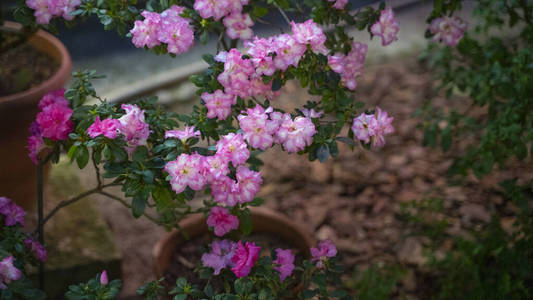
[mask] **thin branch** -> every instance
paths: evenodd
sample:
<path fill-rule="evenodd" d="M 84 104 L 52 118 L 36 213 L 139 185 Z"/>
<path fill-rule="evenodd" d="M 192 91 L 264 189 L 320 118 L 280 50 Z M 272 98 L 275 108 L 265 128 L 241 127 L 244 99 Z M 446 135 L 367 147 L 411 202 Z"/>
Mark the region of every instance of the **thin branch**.
<path fill-rule="evenodd" d="M 277 4 L 276 6 L 283 17 L 289 26 L 291 26 L 291 24 L 290 20 L 286 14 L 283 10 L 284 9 L 280 8 Z"/>
<path fill-rule="evenodd" d="M 108 193 L 104 191 L 98 191 L 98 193 L 119 202 L 126 207 L 131 209 L 131 205 L 128 203 L 123 199 L 112 194 Z M 148 219 L 154 223 L 158 225 L 159 225 L 163 224 L 155 218 L 156 217 L 151 216 L 146 213 L 143 213 L 144 216 Z"/>
<path fill-rule="evenodd" d="M 102 184 L 100 174 L 100 170 L 95 160 L 95 153 L 93 149 L 92 155 L 92 159 L 93 165 L 96 171 L 97 187 L 100 188 L 101 188 Z"/>

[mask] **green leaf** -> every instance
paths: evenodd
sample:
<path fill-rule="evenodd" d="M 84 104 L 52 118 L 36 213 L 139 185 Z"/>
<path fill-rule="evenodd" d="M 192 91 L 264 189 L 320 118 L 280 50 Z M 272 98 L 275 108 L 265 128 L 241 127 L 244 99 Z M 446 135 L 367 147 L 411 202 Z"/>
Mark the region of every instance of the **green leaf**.
<path fill-rule="evenodd" d="M 277 91 L 281 89 L 282 85 L 282 80 L 280 78 L 276 78 L 273 80 L 272 87 L 272 91 Z"/>
<path fill-rule="evenodd" d="M 89 160 L 89 153 L 87 147 L 84 146 L 80 146 L 76 152 L 76 160 L 78 165 L 80 169 L 83 169 L 87 164 Z"/>
<path fill-rule="evenodd" d="M 252 200 L 254 201 L 249 202 L 248 205 L 257 207 L 262 205 L 264 203 L 264 199 L 259 197 L 257 197 Z"/>
<path fill-rule="evenodd" d="M 135 196 L 132 201 L 132 212 L 134 217 L 137 218 L 138 218 L 143 215 L 146 205 L 146 201 L 147 199 L 142 196 Z"/>
<path fill-rule="evenodd" d="M 336 141 L 337 140 L 351 146 L 356 146 L 356 144 L 354 140 L 348 137 L 336 137 Z"/>
<path fill-rule="evenodd" d="M 249 211 L 250 210 L 245 210 L 239 217 L 239 227 L 242 232 L 246 235 L 250 234 L 252 231 L 253 226 L 252 223 L 251 215 Z"/>
<path fill-rule="evenodd" d="M 327 145 L 323 144 L 324 145 L 320 145 L 316 151 L 317 158 L 318 158 L 320 162 L 322 162 L 326 161 L 329 156 L 329 149 Z"/>
<path fill-rule="evenodd" d="M 448 127 L 442 131 L 441 136 L 441 145 L 443 152 L 445 152 L 449 150 L 452 144 L 452 138 L 451 131 L 449 127 Z"/>

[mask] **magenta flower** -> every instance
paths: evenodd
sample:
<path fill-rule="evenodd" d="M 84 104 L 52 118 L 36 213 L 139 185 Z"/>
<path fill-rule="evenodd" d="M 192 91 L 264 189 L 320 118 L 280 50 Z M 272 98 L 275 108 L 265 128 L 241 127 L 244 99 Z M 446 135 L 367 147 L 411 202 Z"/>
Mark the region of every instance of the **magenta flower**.
<path fill-rule="evenodd" d="M 398 39 L 397 35 L 399 30 L 398 22 L 394 18 L 394 13 L 391 7 L 381 11 L 379 19 L 376 23 L 372 25 L 371 29 L 371 33 L 377 36 L 381 36 L 382 40 L 382 46 L 386 46 Z"/>
<path fill-rule="evenodd" d="M 216 206 L 211 208 L 209 216 L 207 219 L 207 225 L 214 228 L 214 232 L 216 236 L 222 236 L 230 231 L 238 228 L 239 222 L 237 217 L 229 213 L 228 209 L 222 207 Z"/>
<path fill-rule="evenodd" d="M 336 2 L 333 5 L 333 7 L 340 10 L 344 9 L 345 6 L 348 2 L 348 0 L 328 0 L 328 2 Z"/>
<path fill-rule="evenodd" d="M 173 53 L 177 55 L 182 53 L 188 51 L 194 42 L 194 31 L 188 20 L 179 15 L 183 12 L 185 8 L 174 5 L 172 7 L 161 13 L 162 20 L 161 25 L 158 31 L 157 37 L 159 41 L 167 44 L 167 50 L 169 53 Z"/>
<path fill-rule="evenodd" d="M 42 136 L 50 139 L 54 141 L 61 140 L 65 140 L 68 138 L 68 134 L 73 130 L 74 126 L 70 118 L 73 112 L 69 107 L 63 105 L 58 103 L 54 103 L 46 106 L 38 114 L 36 118 L 37 123 L 41 131 Z"/>
<path fill-rule="evenodd" d="M 118 119 L 120 123 L 119 127 L 119 131 L 123 136 L 129 146 L 127 150 L 132 152 L 137 146 L 141 145 L 145 145 L 150 133 L 149 126 L 145 121 L 144 110 L 141 110 L 137 105 L 123 104 L 122 103 L 121 108 L 127 113 Z"/>
<path fill-rule="evenodd" d="M 291 275 L 295 267 L 294 262 L 294 254 L 292 254 L 290 249 L 288 249 L 284 250 L 279 248 L 275 250 L 277 255 L 277 259 L 272 262 L 276 265 L 274 269 L 281 273 L 280 274 L 280 281 L 284 281 L 284 279 Z"/>
<path fill-rule="evenodd" d="M 310 45 L 312 50 L 317 53 L 326 54 L 328 53 L 328 49 L 324 45 L 326 37 L 319 25 L 315 23 L 312 19 L 310 19 L 303 23 L 294 23 L 292 20 L 291 25 L 294 39 L 299 43 L 305 45 Z"/>
<path fill-rule="evenodd" d="M 221 138 L 216 144 L 217 154 L 226 157 L 228 161 L 232 162 L 234 166 L 237 166 L 245 163 L 248 159 L 250 155 L 250 151 L 248 150 L 247 145 L 244 141 L 242 134 L 229 133 Z"/>
<path fill-rule="evenodd" d="M 28 151 L 28 155 L 34 164 L 38 165 L 38 156 L 41 150 L 46 147 L 41 135 L 37 134 L 38 135 L 33 135 L 28 138 L 28 146 L 27 144 Z"/>
<path fill-rule="evenodd" d="M 92 139 L 100 135 L 103 135 L 108 138 L 113 139 L 118 135 L 119 131 L 118 131 L 121 124 L 119 120 L 110 118 L 108 118 L 102 121 L 100 120 L 99 116 L 96 116 L 94 123 L 87 129 L 87 133 Z"/>
<path fill-rule="evenodd" d="M 430 31 L 433 35 L 433 42 L 442 42 L 446 45 L 451 47 L 455 47 L 463 37 L 465 32 L 467 28 L 467 23 L 461 19 L 457 17 L 451 17 L 445 16 L 433 20 L 429 27 Z"/>
<path fill-rule="evenodd" d="M 24 218 L 26 214 L 25 210 L 20 207 L 13 202 L 8 203 L 10 204 L 6 204 L 1 207 L 0 208 L 0 214 L 4 215 L 5 217 L 5 225 L 8 226 L 12 226 L 17 224 L 18 223 L 22 226 L 24 226 Z"/>
<path fill-rule="evenodd" d="M 208 111 L 206 116 L 209 118 L 218 118 L 218 120 L 225 120 L 231 113 L 231 109 L 232 105 L 236 104 L 236 97 L 231 94 L 226 94 L 221 90 L 217 90 L 212 94 L 205 92 L 201 95 L 202 100 L 204 101 Z"/>
<path fill-rule="evenodd" d="M 250 18 L 249 14 L 243 14 L 239 12 L 234 12 L 224 18 L 223 22 L 226 28 L 226 34 L 232 39 L 241 39 L 246 40 L 251 39 L 253 35 L 253 31 L 250 27 L 254 25 L 254 23 Z"/>
<path fill-rule="evenodd" d="M 171 161 L 166 164 L 165 169 L 170 175 L 171 179 L 170 183 L 173 190 L 177 193 L 183 192 L 187 186 L 196 191 L 203 189 L 206 183 L 206 179 L 204 175 L 204 157 L 196 153 L 192 154 L 181 154 L 175 161 Z"/>
<path fill-rule="evenodd" d="M 202 263 L 205 267 L 209 267 L 214 269 L 214 275 L 218 275 L 221 270 L 229 266 L 233 266 L 232 257 L 234 256 L 237 245 L 233 242 L 229 240 L 222 240 L 218 241 L 214 241 L 211 245 L 211 253 L 204 253 L 202 256 Z"/>
<path fill-rule="evenodd" d="M 104 269 L 100 276 L 100 284 L 105 286 L 106 285 L 109 283 L 107 271 L 105 270 Z"/>
<path fill-rule="evenodd" d="M 196 131 L 194 126 L 190 126 L 186 125 L 184 130 L 170 130 L 166 131 L 165 136 L 165 138 L 177 138 L 181 140 L 184 144 L 189 138 L 193 138 L 200 137 L 201 133 L 197 129 Z"/>
<path fill-rule="evenodd" d="M 134 28 L 129 31 L 133 35 L 132 40 L 133 44 L 138 48 L 146 47 L 151 48 L 160 44 L 160 42 L 158 39 L 158 35 L 161 24 L 161 17 L 158 13 L 150 12 L 145 10 L 140 14 L 145 17 L 144 21 L 138 20 L 134 22 Z"/>
<path fill-rule="evenodd" d="M 71 106 L 69 102 L 64 96 L 65 89 L 60 89 L 58 90 L 52 91 L 46 94 L 40 101 L 38 105 L 39 109 L 42 110 L 46 107 L 53 104 L 58 104 L 67 107 Z"/>
<path fill-rule="evenodd" d="M 317 262 L 316 265 L 319 268 L 323 268 L 323 262 L 329 258 L 334 257 L 337 255 L 337 250 L 334 244 L 329 240 L 326 240 L 319 243 L 317 248 L 312 248 L 310 249 L 312 257 L 311 261 L 313 262 Z"/>
<path fill-rule="evenodd" d="M 356 77 L 362 74 L 363 69 L 367 51 L 367 45 L 357 42 L 353 42 L 351 51 L 346 55 L 338 53 L 332 56 L 328 56 L 328 63 L 333 70 L 341 75 L 341 81 L 344 86 L 353 91 L 357 87 Z"/>
<path fill-rule="evenodd" d="M 6 257 L 0 261 L 0 289 L 5 289 L 7 288 L 6 284 L 8 284 L 12 282 L 13 281 L 18 280 L 22 276 L 22 272 L 13 265 L 14 259 L 13 255 L 8 257 Z"/>
<path fill-rule="evenodd" d="M 3 209 L 1 208 L 9 204 L 10 202 L 11 204 L 11 200 L 9 198 L 5 197 L 0 197 L 0 209 Z"/>
<path fill-rule="evenodd" d="M 237 245 L 237 248 L 233 257 L 232 261 L 235 265 L 231 270 L 233 271 L 237 278 L 240 278 L 248 275 L 250 272 L 254 264 L 258 257 L 260 251 L 260 247 L 251 242 L 246 242 L 244 246 L 240 240 Z"/>
<path fill-rule="evenodd" d="M 270 120 L 268 113 L 272 112 L 272 108 L 269 108 L 265 111 L 260 105 L 256 105 L 256 107 L 252 109 L 247 109 L 247 115 L 239 115 L 238 118 L 239 124 L 243 132 L 243 137 L 251 147 L 263 150 L 271 147 L 274 140 L 273 136 L 278 128 L 278 122 Z"/>
<path fill-rule="evenodd" d="M 42 262 L 46 261 L 47 257 L 47 252 L 44 246 L 42 245 L 37 241 L 33 239 L 29 238 L 28 238 L 24 240 L 24 242 L 25 246 Z"/>
<path fill-rule="evenodd" d="M 320 118 L 323 114 L 324 113 L 320 111 L 318 112 L 313 109 L 311 109 L 301 108 L 300 110 L 305 117 L 308 118 Z"/>
<path fill-rule="evenodd" d="M 276 139 L 277 143 L 282 144 L 285 150 L 289 153 L 297 152 L 312 144 L 312 138 L 316 131 L 315 126 L 309 118 L 298 116 L 293 121 L 289 113 L 285 113 L 282 118 L 279 129 L 276 134 Z"/>

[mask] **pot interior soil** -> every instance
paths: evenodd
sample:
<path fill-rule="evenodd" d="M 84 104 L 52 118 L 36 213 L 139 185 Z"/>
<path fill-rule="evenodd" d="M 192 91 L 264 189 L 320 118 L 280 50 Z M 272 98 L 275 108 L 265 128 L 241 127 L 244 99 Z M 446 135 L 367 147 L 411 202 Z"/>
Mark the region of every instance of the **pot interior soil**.
<path fill-rule="evenodd" d="M 0 97 L 24 91 L 38 85 L 51 77 L 59 69 L 59 64 L 49 55 L 36 49 L 27 43 L 24 43 L 0 53 L 0 86 Z M 7 39 L 15 38 L 15 34 L 2 32 L 2 36 L 7 36 Z"/>
<path fill-rule="evenodd" d="M 213 235 L 209 233 L 204 233 L 203 235 L 193 238 L 177 246 L 175 251 L 165 273 L 165 286 L 170 289 L 174 288 L 176 284 L 176 280 L 180 277 L 186 278 L 189 283 L 195 284 L 202 290 L 208 281 L 200 279 L 198 274 L 194 269 L 201 265 L 201 258 L 203 253 L 208 252 L 209 246 L 214 239 Z M 277 235 L 272 233 L 253 233 L 242 238 L 243 243 L 247 241 L 253 242 L 262 248 L 259 256 L 270 256 L 274 253 L 276 248 L 291 249 L 295 257 L 295 266 L 301 265 L 306 255 L 288 241 L 284 240 Z M 215 291 L 223 291 L 224 285 L 221 276 L 214 276 L 210 283 Z"/>

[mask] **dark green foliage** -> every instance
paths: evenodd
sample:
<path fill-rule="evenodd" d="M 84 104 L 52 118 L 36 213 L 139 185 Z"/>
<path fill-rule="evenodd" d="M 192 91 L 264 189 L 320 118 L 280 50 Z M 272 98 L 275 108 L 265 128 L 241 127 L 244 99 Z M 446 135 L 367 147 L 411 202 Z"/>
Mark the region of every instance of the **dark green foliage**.
<path fill-rule="evenodd" d="M 351 280 L 347 281 L 347 286 L 351 289 L 355 290 L 355 298 L 359 300 L 382 300 L 391 299 L 392 294 L 396 291 L 396 288 L 399 281 L 405 274 L 405 269 L 398 266 L 387 265 L 381 268 L 376 265 L 371 265 L 369 268 L 363 271 L 359 271 L 355 269 Z"/>
<path fill-rule="evenodd" d="M 66 298 L 70 300 L 112 300 L 116 299 L 120 291 L 122 284 L 120 280 L 116 279 L 111 281 L 107 284 L 101 284 L 100 279 L 101 274 L 97 274 L 95 278 L 89 280 L 88 282 L 69 286 L 67 293 L 65 295 Z"/>

